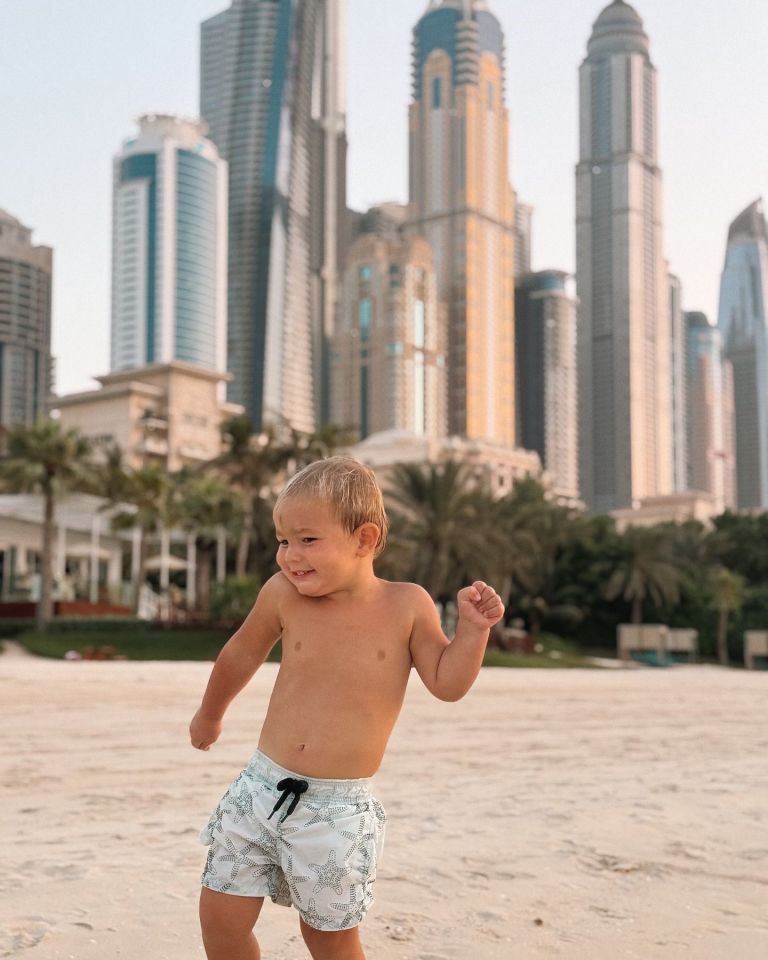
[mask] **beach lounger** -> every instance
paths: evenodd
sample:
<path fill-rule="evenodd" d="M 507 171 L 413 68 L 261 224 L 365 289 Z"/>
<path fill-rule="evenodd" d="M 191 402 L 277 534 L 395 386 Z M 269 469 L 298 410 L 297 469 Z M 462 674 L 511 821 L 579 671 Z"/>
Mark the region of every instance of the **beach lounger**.
<path fill-rule="evenodd" d="M 617 630 L 617 642 L 619 658 L 626 662 L 631 659 L 653 666 L 665 666 L 669 664 L 667 653 L 667 646 L 669 630 L 667 626 L 662 624 L 619 624 Z"/>
<path fill-rule="evenodd" d="M 747 669 L 768 669 L 768 631 L 746 631 L 744 635 L 744 661 Z"/>

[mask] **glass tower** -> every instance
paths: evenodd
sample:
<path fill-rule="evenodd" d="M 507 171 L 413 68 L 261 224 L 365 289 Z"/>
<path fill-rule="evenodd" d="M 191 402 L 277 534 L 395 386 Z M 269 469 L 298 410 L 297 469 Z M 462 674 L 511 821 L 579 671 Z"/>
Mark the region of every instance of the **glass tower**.
<path fill-rule="evenodd" d="M 562 271 L 547 270 L 518 277 L 515 295 L 518 437 L 520 446 L 538 453 L 544 468 L 552 477 L 554 490 L 558 495 L 575 500 L 579 497 L 578 470 L 577 375 L 576 356 L 577 328 L 577 306 L 572 287 L 572 278 Z"/>
<path fill-rule="evenodd" d="M 448 432 L 512 448 L 515 441 L 514 339 L 514 195 L 508 179 L 509 120 L 505 100 L 504 34 L 498 21 L 483 0 L 433 0 L 413 31 L 413 99 L 410 108 L 410 221 L 406 229 L 429 239 L 433 249 L 439 296 L 446 306 L 448 385 Z"/>
<path fill-rule="evenodd" d="M 745 209 L 730 226 L 724 267 L 721 280 L 718 326 L 722 333 L 724 354 L 733 366 L 736 451 L 737 502 L 739 508 L 768 509 L 768 310 L 765 305 L 768 294 L 768 232 L 762 202 L 758 200 Z"/>
<path fill-rule="evenodd" d="M 51 391 L 51 307 L 52 251 L 49 247 L 32 245 L 32 230 L 0 208 L 0 428 L 22 424 L 31 425 L 47 411 L 47 401 Z"/>
<path fill-rule="evenodd" d="M 228 399 L 243 405 L 256 431 L 269 422 L 287 421 L 297 429 L 311 431 L 328 415 L 328 344 L 333 332 L 339 257 L 340 214 L 345 208 L 345 126 L 342 96 L 342 0 L 233 0 L 232 6 L 201 24 L 201 114 L 230 170 L 228 357 L 233 380 Z"/>
<path fill-rule="evenodd" d="M 687 455 L 687 487 L 693 491 L 705 491 L 714 495 L 717 513 L 736 506 L 735 485 L 733 391 L 732 365 L 722 357 L 720 330 L 711 324 L 705 314 L 697 311 L 684 313 L 687 343 L 686 356 Z"/>
<path fill-rule="evenodd" d="M 226 369 L 226 166 L 200 123 L 166 115 L 143 115 L 139 120 L 139 135 L 126 141 L 114 162 L 111 370 L 119 370 L 179 360 L 218 370 Z"/>
<path fill-rule="evenodd" d="M 597 513 L 633 506 L 639 499 L 670 494 L 673 488 L 669 294 L 666 265 L 662 250 L 661 173 L 658 164 L 656 89 L 656 71 L 650 59 L 648 39 L 637 11 L 622 0 L 614 0 L 596 19 L 580 71 L 580 157 L 576 172 L 577 293 L 580 301 L 579 374 L 580 476 L 583 500 Z"/>

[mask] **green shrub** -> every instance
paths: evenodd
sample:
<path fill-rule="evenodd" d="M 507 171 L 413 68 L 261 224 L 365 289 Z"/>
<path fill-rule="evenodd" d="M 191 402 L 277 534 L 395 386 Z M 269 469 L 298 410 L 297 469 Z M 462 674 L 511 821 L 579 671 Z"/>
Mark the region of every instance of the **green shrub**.
<path fill-rule="evenodd" d="M 197 661 L 214 660 L 231 634 L 227 630 L 174 629 L 162 629 L 154 628 L 132 634 L 122 632 L 116 635 L 110 632 L 86 631 L 79 633 L 73 631 L 36 633 L 32 630 L 16 638 L 31 654 L 51 658 L 63 658 L 68 651 L 76 651 L 82 655 L 87 649 L 110 648 L 114 655 L 136 661 Z M 267 658 L 272 662 L 280 662 L 279 642 Z"/>
<path fill-rule="evenodd" d="M 20 634 L 28 630 L 33 626 L 34 620 L 31 618 L 15 619 L 10 618 L 6 619 L 0 619 L 0 638 L 14 639 Z"/>
<path fill-rule="evenodd" d="M 212 585 L 210 608 L 212 619 L 217 622 L 238 625 L 244 620 L 254 603 L 262 584 L 256 577 L 229 577 L 222 583 Z"/>

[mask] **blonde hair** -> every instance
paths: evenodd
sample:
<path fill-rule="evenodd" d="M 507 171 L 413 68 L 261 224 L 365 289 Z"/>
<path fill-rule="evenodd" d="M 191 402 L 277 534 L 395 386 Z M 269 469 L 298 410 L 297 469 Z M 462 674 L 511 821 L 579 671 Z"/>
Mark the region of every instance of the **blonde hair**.
<path fill-rule="evenodd" d="M 374 553 L 375 557 L 379 556 L 386 544 L 389 524 L 384 505 L 382 492 L 372 470 L 352 457 L 336 456 L 311 463 L 292 477 L 278 496 L 275 505 L 276 511 L 285 500 L 294 497 L 314 497 L 326 503 L 347 532 L 351 534 L 362 524 L 368 522 L 376 524 L 380 532 Z"/>

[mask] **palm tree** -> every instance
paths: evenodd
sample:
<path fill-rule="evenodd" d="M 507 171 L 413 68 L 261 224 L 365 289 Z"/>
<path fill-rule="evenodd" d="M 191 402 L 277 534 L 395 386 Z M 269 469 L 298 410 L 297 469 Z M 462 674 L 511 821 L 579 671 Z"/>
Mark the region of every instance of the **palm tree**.
<path fill-rule="evenodd" d="M 604 588 L 604 594 L 608 600 L 613 600 L 620 596 L 631 605 L 631 623 L 642 623 L 644 601 L 649 597 L 657 607 L 676 604 L 679 600 L 679 590 L 682 573 L 681 565 L 671 552 L 667 531 L 662 527 L 639 527 L 629 526 L 622 536 L 624 557 L 614 570 Z"/>
<path fill-rule="evenodd" d="M 487 576 L 487 571 L 497 552 L 488 545 L 498 527 L 492 522 L 495 506 L 490 497 L 470 486 L 471 474 L 469 465 L 449 461 L 439 464 L 399 464 L 394 468 L 385 493 L 393 508 L 393 546 L 400 549 L 411 568 L 410 575 L 436 599 L 454 588 L 468 569 L 475 576 Z M 399 544 L 400 537 L 409 545 Z"/>
<path fill-rule="evenodd" d="M 197 608 L 204 617 L 209 615 L 213 559 L 220 531 L 232 528 L 241 519 L 241 503 L 223 477 L 209 473 L 193 473 L 186 469 L 178 475 L 178 485 L 176 492 L 181 518 L 181 525 L 195 535 L 198 559 L 196 567 L 196 592 Z"/>
<path fill-rule="evenodd" d="M 283 470 L 294 454 L 293 444 L 279 441 L 274 428 L 269 428 L 260 434 L 254 436 L 251 421 L 245 416 L 236 416 L 222 424 L 222 433 L 229 449 L 210 462 L 210 467 L 221 472 L 240 496 L 242 504 L 242 523 L 236 558 L 236 575 L 240 577 L 246 574 L 248 558 L 258 504 L 270 490 L 276 474 Z"/>
<path fill-rule="evenodd" d="M 36 629 L 43 630 L 52 617 L 53 555 L 53 541 L 57 498 L 67 492 L 77 489 L 88 489 L 93 474 L 92 444 L 75 429 L 65 429 L 57 421 L 42 418 L 35 426 L 18 425 L 9 429 L 5 437 L 5 449 L 0 461 L 0 473 L 5 489 L 17 493 L 38 493 L 42 495 L 44 512 L 42 529 L 40 595 L 36 610 Z"/>
<path fill-rule="evenodd" d="M 547 500 L 543 487 L 530 477 L 516 483 L 511 494 L 501 502 L 501 522 L 504 529 L 510 584 L 521 596 L 520 606 L 527 616 L 531 636 L 538 638 L 545 616 L 558 616 L 562 621 L 578 622 L 582 616 L 581 609 L 569 602 L 562 587 L 558 582 L 558 561 L 563 549 L 575 535 L 574 510 Z"/>
<path fill-rule="evenodd" d="M 171 483 L 163 465 L 150 463 L 125 474 L 124 479 L 115 483 L 114 494 L 117 498 L 111 502 L 127 505 L 133 509 L 121 510 L 112 517 L 112 527 L 117 530 L 138 529 L 141 536 L 138 565 L 132 572 L 134 591 L 134 608 L 137 613 L 139 609 L 141 587 L 146 579 L 147 547 L 147 536 L 158 531 L 164 526 L 168 526 L 174 518 L 169 515 L 169 506 Z"/>
<path fill-rule="evenodd" d="M 711 577 L 711 585 L 713 597 L 713 604 L 718 612 L 717 646 L 718 658 L 721 665 L 728 666 L 729 660 L 727 638 L 729 613 L 740 609 L 744 602 L 745 586 L 745 581 L 743 577 L 724 566 L 716 566 L 713 571 Z"/>

